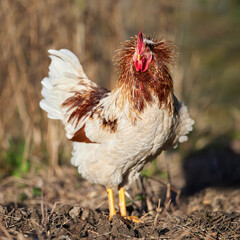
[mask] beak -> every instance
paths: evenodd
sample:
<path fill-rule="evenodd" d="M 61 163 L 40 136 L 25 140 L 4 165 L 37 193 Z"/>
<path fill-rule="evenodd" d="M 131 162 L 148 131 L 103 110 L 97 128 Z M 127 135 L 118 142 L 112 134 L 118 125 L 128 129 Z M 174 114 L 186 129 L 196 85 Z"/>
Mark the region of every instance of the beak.
<path fill-rule="evenodd" d="M 141 55 L 139 53 L 137 56 L 137 57 L 138 62 L 141 58 Z"/>

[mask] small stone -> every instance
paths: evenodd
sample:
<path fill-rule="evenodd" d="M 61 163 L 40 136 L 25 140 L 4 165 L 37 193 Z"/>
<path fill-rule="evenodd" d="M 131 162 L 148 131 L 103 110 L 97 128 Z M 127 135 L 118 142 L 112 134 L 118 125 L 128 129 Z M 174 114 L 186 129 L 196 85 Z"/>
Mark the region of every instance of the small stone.
<path fill-rule="evenodd" d="M 89 216 L 89 209 L 83 209 L 82 215 L 81 218 L 84 222 Z"/>
<path fill-rule="evenodd" d="M 22 216 L 21 211 L 17 209 L 18 210 L 15 210 L 14 214 L 13 218 L 14 216 L 14 220 L 18 222 L 18 221 L 22 220 Z"/>
<path fill-rule="evenodd" d="M 1 204 L 0 207 L 0 215 L 5 215 L 6 213 L 6 208 L 4 208 Z"/>
<path fill-rule="evenodd" d="M 78 217 L 81 211 L 81 207 L 77 206 L 74 206 L 69 212 L 69 216 L 73 219 Z"/>
<path fill-rule="evenodd" d="M 62 205 L 58 205 L 56 209 L 55 208 L 55 212 L 57 212 L 59 214 L 63 214 L 64 215 L 68 214 L 70 210 L 72 207 L 70 205 L 64 204 Z"/>

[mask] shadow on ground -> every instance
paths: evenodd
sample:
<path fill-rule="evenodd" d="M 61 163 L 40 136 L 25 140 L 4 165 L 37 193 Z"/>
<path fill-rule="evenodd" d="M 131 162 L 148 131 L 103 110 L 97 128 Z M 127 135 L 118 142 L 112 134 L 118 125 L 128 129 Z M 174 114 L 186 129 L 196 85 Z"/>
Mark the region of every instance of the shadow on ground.
<path fill-rule="evenodd" d="M 183 190 L 183 194 L 192 194 L 197 192 L 207 187 L 236 187 L 240 185 L 240 155 L 232 149 L 231 142 L 225 137 L 221 137 L 213 141 L 213 142 L 202 149 L 188 156 L 184 161 L 183 168 L 186 180 L 186 184 Z"/>

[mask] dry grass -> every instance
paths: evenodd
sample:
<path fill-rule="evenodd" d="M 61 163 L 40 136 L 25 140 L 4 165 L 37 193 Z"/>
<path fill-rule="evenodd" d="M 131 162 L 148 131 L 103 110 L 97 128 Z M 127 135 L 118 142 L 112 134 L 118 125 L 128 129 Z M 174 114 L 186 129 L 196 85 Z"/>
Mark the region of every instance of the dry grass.
<path fill-rule="evenodd" d="M 41 79 L 46 76 L 49 63 L 47 50 L 51 48 L 57 49 L 62 48 L 67 48 L 75 52 L 80 59 L 89 78 L 108 88 L 113 88 L 117 78 L 112 63 L 113 52 L 120 47 L 120 42 L 137 33 L 141 29 L 151 35 L 162 36 L 176 42 L 178 46 L 186 46 L 182 44 L 186 39 L 185 35 L 191 16 L 191 11 L 188 1 L 156 1 L 152 0 L 146 5 L 144 0 L 139 0 L 137 5 L 134 1 L 73 0 L 69 1 L 57 0 L 48 1 L 24 0 L 0 0 L 0 60 L 1 64 L 0 71 L 0 157 L 3 161 L 3 172 L 0 176 L 8 175 L 10 171 L 5 163 L 9 160 L 8 151 L 13 146 L 23 142 L 22 158 L 23 166 L 30 158 L 32 165 L 40 166 L 44 160 L 52 170 L 58 171 L 58 164 L 70 158 L 71 147 L 65 136 L 61 123 L 48 120 L 45 113 L 39 108 L 39 102 L 41 98 Z M 201 71 L 202 57 L 197 51 L 193 51 L 191 55 L 184 53 L 180 47 L 180 60 L 176 69 L 174 69 L 175 88 L 177 95 L 189 105 L 192 116 L 198 120 L 195 129 L 201 131 L 196 137 L 199 142 L 190 144 L 192 149 L 196 145 L 199 149 L 207 143 L 205 138 L 199 138 L 199 134 L 203 135 L 208 132 L 207 138 L 212 127 L 215 137 L 223 129 L 222 125 L 228 122 L 227 130 L 234 128 L 239 129 L 239 109 L 232 107 L 230 113 L 233 117 L 229 119 L 229 112 L 221 111 L 216 102 L 212 105 L 212 93 L 205 94 L 204 90 L 201 86 L 209 80 L 199 81 L 198 71 Z M 223 124 L 215 124 L 211 117 L 215 112 L 222 113 Z M 209 118 L 208 109 L 213 110 Z M 211 8 L 211 3 L 206 3 Z M 233 123 L 229 122 L 233 119 Z"/>
<path fill-rule="evenodd" d="M 38 165 L 45 158 L 50 167 L 56 171 L 60 155 L 62 159 L 70 157 L 70 145 L 65 138 L 61 123 L 47 120 L 46 116 L 39 107 L 41 86 L 40 81 L 47 73 L 49 62 L 46 51 L 51 48 L 57 49 L 62 48 L 67 48 L 73 51 L 79 56 L 90 79 L 94 80 L 107 87 L 113 87 L 117 77 L 114 72 L 114 68 L 111 60 L 115 50 L 120 47 L 120 43 L 129 34 L 124 30 L 123 11 L 127 2 L 109 1 L 62 1 L 56 0 L 50 1 L 39 1 L 17 0 L 11 2 L 7 0 L 2 0 L 0 4 L 0 19 L 1 23 L 0 30 L 0 60 L 1 64 L 0 73 L 1 78 L 0 87 L 0 133 L 1 151 L 6 159 L 6 153 L 10 147 L 11 140 L 17 145 L 20 141 L 24 141 L 23 162 L 30 158 Z M 140 27 L 135 27 L 134 34 L 138 31 Z M 129 23 L 127 27 L 133 27 Z"/>
<path fill-rule="evenodd" d="M 45 114 L 39 109 L 40 93 L 41 89 L 40 82 L 43 77 L 47 75 L 47 71 L 49 62 L 47 55 L 47 50 L 51 48 L 68 48 L 72 50 L 77 54 L 81 56 L 81 60 L 86 64 L 86 69 L 90 77 L 98 80 L 96 62 L 93 61 L 93 49 L 91 49 L 94 39 L 88 32 L 89 38 L 85 39 L 87 29 L 85 28 L 85 24 L 91 27 L 93 19 L 87 16 L 89 10 L 91 14 L 96 7 L 89 4 L 88 9 L 82 5 L 85 1 L 19 1 L 15 1 L 11 3 L 6 0 L 0 2 L 0 10 L 1 28 L 0 37 L 1 41 L 0 50 L 0 57 L 1 67 L 0 71 L 1 81 L 1 88 L 0 95 L 1 103 L 0 132 L 1 148 L 6 150 L 10 147 L 9 143 L 12 139 L 17 140 L 22 139 L 24 143 L 23 161 L 29 158 L 29 154 L 33 160 L 39 161 L 43 158 L 48 159 L 48 163 L 54 170 L 58 163 L 59 154 L 64 155 L 64 151 L 59 153 L 59 147 L 66 144 L 62 128 L 59 128 L 59 123 L 48 121 Z M 113 32 L 111 42 L 117 35 Z M 47 152 L 49 156 L 44 156 L 41 152 Z M 85 52 L 85 48 L 90 49 L 89 53 Z M 109 4 L 114 8 L 116 4 Z M 108 13 L 114 15 L 114 12 Z"/>
<path fill-rule="evenodd" d="M 56 165 L 58 157 L 58 148 L 62 140 L 59 136 L 58 129 L 58 125 L 47 121 L 46 117 L 39 108 L 40 92 L 40 80 L 46 75 L 49 62 L 47 56 L 47 49 L 69 46 L 70 50 L 74 46 L 76 37 L 76 14 L 74 15 L 73 6 L 71 2 L 65 3 L 62 1 L 15 1 L 11 3 L 6 0 L 2 0 L 0 10 L 1 28 L 0 35 L 1 43 L 0 47 L 1 63 L 0 75 L 2 80 L 1 83 L 1 93 L 0 97 L 1 101 L 1 116 L 0 120 L 1 130 L 1 148 L 8 149 L 10 140 L 15 139 L 23 139 L 25 143 L 23 157 L 23 161 L 29 158 L 29 154 L 37 156 L 41 158 L 40 150 L 47 149 L 50 161 L 48 165 L 52 166 Z M 66 19 L 68 27 L 60 23 Z M 73 13 L 69 16 L 69 12 Z"/>

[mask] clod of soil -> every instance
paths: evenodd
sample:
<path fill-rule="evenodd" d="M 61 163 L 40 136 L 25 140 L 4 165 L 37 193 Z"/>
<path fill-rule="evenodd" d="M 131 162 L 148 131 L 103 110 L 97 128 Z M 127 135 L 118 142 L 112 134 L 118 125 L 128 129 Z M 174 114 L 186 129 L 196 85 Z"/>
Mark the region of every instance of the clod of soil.
<path fill-rule="evenodd" d="M 119 215 L 115 216 L 110 224 L 108 220 L 108 213 L 105 211 L 94 210 L 83 208 L 79 205 L 67 205 L 57 204 L 53 208 L 48 210 L 44 209 L 40 210 L 34 209 L 30 209 L 26 207 L 18 208 L 12 208 L 12 206 L 0 206 L 0 222 L 1 220 L 0 234 L 6 238 L 10 237 L 16 237 L 22 236 L 28 239 L 116 239 L 240 239 L 240 214 L 208 211 L 197 211 L 191 214 L 179 216 L 165 212 L 164 214 L 154 211 L 150 214 L 146 214 L 142 219 L 143 223 L 134 223 L 123 220 Z"/>

